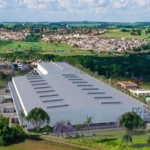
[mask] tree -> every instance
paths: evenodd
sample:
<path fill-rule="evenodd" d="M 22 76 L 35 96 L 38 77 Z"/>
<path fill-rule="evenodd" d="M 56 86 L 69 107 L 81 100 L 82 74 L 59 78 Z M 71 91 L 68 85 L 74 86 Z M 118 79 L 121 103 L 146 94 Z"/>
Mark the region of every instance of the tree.
<path fill-rule="evenodd" d="M 85 122 L 85 125 L 87 125 L 88 135 L 89 133 L 89 127 L 92 122 L 92 117 L 87 116 L 86 120 L 87 119 Z"/>
<path fill-rule="evenodd" d="M 60 121 L 62 122 L 56 122 L 56 123 L 53 128 L 54 129 L 54 133 L 57 133 L 58 135 L 59 138 L 59 133 L 62 133 L 62 138 L 63 136 L 63 132 L 65 132 L 65 127 L 64 122 Z"/>
<path fill-rule="evenodd" d="M 52 130 L 52 129 L 49 125 L 45 125 L 43 128 L 43 132 L 45 132 L 49 134 Z"/>
<path fill-rule="evenodd" d="M 80 132 L 81 130 L 84 126 L 84 124 L 76 124 L 75 129 L 76 127 L 77 134 L 79 130 Z"/>
<path fill-rule="evenodd" d="M 74 131 L 74 130 L 73 126 L 72 126 L 70 121 L 66 123 L 64 120 L 60 122 L 56 122 L 56 123 L 53 128 L 54 129 L 54 133 L 57 133 L 59 138 L 59 133 L 61 133 L 63 138 L 63 134 L 65 132 L 67 136 L 70 136 L 68 135 Z"/>
<path fill-rule="evenodd" d="M 143 121 L 139 115 L 138 115 L 134 112 L 128 112 L 124 114 L 123 114 L 120 119 L 119 122 L 119 126 L 125 128 L 128 134 L 131 136 L 133 135 L 133 132 L 137 130 L 137 128 L 142 127 L 143 127 L 144 124 Z"/>
<path fill-rule="evenodd" d="M 22 108 L 20 111 L 19 109 L 19 115 L 21 119 L 21 124 L 23 127 L 23 122 L 25 118 L 25 114 Z"/>
<path fill-rule="evenodd" d="M 26 118 L 27 121 L 31 122 L 35 129 L 36 128 L 38 127 L 39 128 L 46 123 L 49 124 L 50 122 L 50 118 L 48 114 L 41 108 L 35 108 L 31 110 L 28 114 Z"/>
<path fill-rule="evenodd" d="M 0 115 L 0 143 L 1 147 L 2 145 L 6 145 L 9 141 L 10 143 L 10 141 L 13 137 L 11 130 L 11 128 L 9 128 L 9 118 L 6 118 L 2 115 Z"/>

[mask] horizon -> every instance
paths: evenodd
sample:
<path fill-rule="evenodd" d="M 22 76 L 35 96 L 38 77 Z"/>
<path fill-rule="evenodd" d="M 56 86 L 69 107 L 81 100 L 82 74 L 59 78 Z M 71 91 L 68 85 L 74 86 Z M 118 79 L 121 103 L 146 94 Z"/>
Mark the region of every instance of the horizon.
<path fill-rule="evenodd" d="M 63 20 L 65 21 L 0 21 L 0 23 L 82 23 L 80 22 L 89 23 L 93 22 L 96 23 L 132 23 L 130 24 L 134 23 L 132 24 L 137 23 L 150 23 L 150 21 L 143 21 L 137 22 L 139 21 L 135 22 L 137 21 L 133 22 L 127 22 L 119 21 L 121 22 L 115 21 L 117 22 L 113 21 L 108 22 L 110 21 L 89 21 L 91 20 L 87 21 L 82 20 L 84 21 L 73 21 L 69 20 L 71 21 L 67 21 Z"/>
<path fill-rule="evenodd" d="M 1 15 L 0 22 L 46 22 L 44 21 L 51 22 L 66 22 L 64 21 L 79 22 L 85 20 L 90 20 L 96 22 L 149 22 L 150 20 L 149 14 L 150 10 L 149 8 L 150 4 L 150 0 L 131 0 L 133 1 L 127 0 L 73 0 L 21 0 L 0 0 L 0 13 Z"/>

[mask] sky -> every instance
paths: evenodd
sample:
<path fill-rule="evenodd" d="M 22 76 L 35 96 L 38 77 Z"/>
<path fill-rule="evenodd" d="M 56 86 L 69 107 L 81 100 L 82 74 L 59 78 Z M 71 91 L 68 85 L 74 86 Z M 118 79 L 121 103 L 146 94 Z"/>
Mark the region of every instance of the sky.
<path fill-rule="evenodd" d="M 17 22 L 26 21 L 36 22 L 39 21 L 56 22 L 63 21 L 91 21 L 124 22 L 140 22 L 145 21 L 150 22 L 150 0 L 0 0 L 0 21 L 19 21 Z"/>

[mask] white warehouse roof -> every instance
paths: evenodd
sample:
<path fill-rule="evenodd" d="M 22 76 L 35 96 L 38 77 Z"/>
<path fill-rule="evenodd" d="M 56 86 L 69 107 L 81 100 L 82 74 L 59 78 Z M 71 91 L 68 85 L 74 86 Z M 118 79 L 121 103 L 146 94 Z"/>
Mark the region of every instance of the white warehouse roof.
<path fill-rule="evenodd" d="M 40 107 L 46 111 L 50 115 L 51 119 L 51 125 L 55 125 L 56 121 L 60 121 L 64 119 L 67 120 L 71 120 L 73 124 L 81 123 L 85 121 L 86 116 L 93 116 L 93 123 L 115 122 L 116 119 L 126 112 L 131 111 L 135 108 L 141 108 L 143 111 L 143 106 L 141 103 L 119 91 L 90 76 L 81 72 L 75 68 L 71 66 L 66 63 L 44 63 L 40 64 L 38 69 L 40 73 L 45 75 L 24 76 L 20 77 L 14 77 L 10 86 L 12 94 L 13 96 L 14 92 L 17 95 L 20 106 L 22 107 L 26 115 L 32 109 L 36 107 Z M 21 108 L 16 106 L 18 110 Z M 45 74 L 45 69 L 48 72 Z"/>

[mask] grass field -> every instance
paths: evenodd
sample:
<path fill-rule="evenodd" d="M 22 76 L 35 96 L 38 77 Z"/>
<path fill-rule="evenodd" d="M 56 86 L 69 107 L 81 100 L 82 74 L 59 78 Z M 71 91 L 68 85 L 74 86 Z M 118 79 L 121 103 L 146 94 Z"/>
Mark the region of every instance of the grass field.
<path fill-rule="evenodd" d="M 120 130 L 118 131 L 112 131 L 102 132 L 96 133 L 96 136 L 90 137 L 85 137 L 83 138 L 70 140 L 71 143 L 75 143 L 81 145 L 88 146 L 86 147 L 96 148 L 98 150 L 104 149 L 105 150 L 150 150 L 150 145 L 147 144 L 147 140 L 150 135 L 150 133 L 147 131 L 142 131 L 142 130 L 137 133 L 137 134 L 133 136 L 133 141 L 131 145 L 129 143 L 127 147 L 121 140 L 122 137 L 125 133 L 125 131 L 120 131 Z"/>
<path fill-rule="evenodd" d="M 56 145 L 53 145 L 43 141 L 25 140 L 27 141 L 25 141 L 21 143 L 14 144 L 10 146 L 4 147 L 0 147 L 0 150 L 73 150 L 73 148 L 69 148 Z"/>
<path fill-rule="evenodd" d="M 66 44 L 55 42 L 51 43 L 43 42 L 27 42 L 19 41 L 16 41 L 12 42 L 12 43 L 5 46 L 0 46 L 0 51 L 9 50 L 27 50 L 31 49 L 40 50 L 74 50 L 77 48 L 74 48 Z"/>
<path fill-rule="evenodd" d="M 147 36 L 143 30 L 141 35 L 139 35 L 135 36 L 130 34 L 132 33 L 128 32 L 123 32 L 119 31 L 122 29 L 112 29 L 114 30 L 109 30 L 109 32 L 104 34 L 100 35 L 100 37 L 105 37 L 109 38 L 107 37 L 114 38 L 119 38 L 134 39 L 146 39 L 150 36 L 148 34 Z"/>

